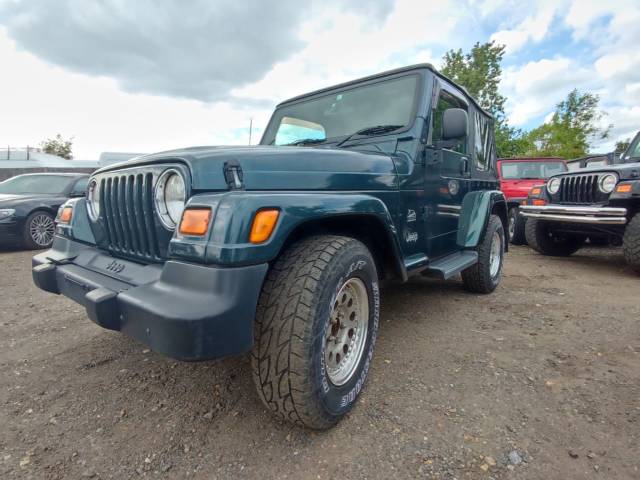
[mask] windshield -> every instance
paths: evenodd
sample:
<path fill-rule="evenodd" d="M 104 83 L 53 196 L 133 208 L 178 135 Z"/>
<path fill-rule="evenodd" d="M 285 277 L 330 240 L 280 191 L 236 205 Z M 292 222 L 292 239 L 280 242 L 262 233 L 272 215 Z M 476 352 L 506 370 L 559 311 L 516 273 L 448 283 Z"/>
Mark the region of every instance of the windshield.
<path fill-rule="evenodd" d="M 632 142 L 626 151 L 621 157 L 621 160 L 627 163 L 636 162 L 640 161 L 640 134 L 638 134 Z"/>
<path fill-rule="evenodd" d="M 336 141 L 361 130 L 375 126 L 408 126 L 412 124 L 418 77 L 413 75 L 366 85 L 351 87 L 345 90 L 330 93 L 318 98 L 284 106 L 277 109 L 265 132 L 261 144 L 287 145 L 305 140 L 312 144 L 327 141 Z"/>
<path fill-rule="evenodd" d="M 546 179 L 554 175 L 567 171 L 565 163 L 560 161 L 544 162 L 503 162 L 501 164 L 501 174 L 503 179 Z"/>
<path fill-rule="evenodd" d="M 63 193 L 74 179 L 68 176 L 44 175 L 21 175 L 9 179 L 0 183 L 0 194 L 59 194 Z"/>

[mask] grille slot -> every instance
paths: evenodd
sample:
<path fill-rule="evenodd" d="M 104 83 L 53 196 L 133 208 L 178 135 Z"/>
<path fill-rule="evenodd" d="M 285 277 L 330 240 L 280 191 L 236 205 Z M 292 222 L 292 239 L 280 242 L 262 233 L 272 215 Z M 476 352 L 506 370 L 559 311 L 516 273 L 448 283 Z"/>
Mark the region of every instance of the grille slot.
<path fill-rule="evenodd" d="M 153 213 L 153 173 L 149 172 L 141 173 L 124 172 L 120 174 L 114 174 L 100 180 L 100 203 L 104 213 L 102 214 L 107 240 L 107 248 L 114 253 L 125 256 L 138 258 L 153 262 L 161 260 L 160 248 L 156 234 Z"/>
<path fill-rule="evenodd" d="M 585 204 L 596 203 L 604 200 L 607 197 L 598 190 L 598 182 L 600 174 L 582 174 L 580 175 L 568 175 L 561 178 L 559 191 L 553 196 L 558 199 L 559 203 L 576 204 Z"/>

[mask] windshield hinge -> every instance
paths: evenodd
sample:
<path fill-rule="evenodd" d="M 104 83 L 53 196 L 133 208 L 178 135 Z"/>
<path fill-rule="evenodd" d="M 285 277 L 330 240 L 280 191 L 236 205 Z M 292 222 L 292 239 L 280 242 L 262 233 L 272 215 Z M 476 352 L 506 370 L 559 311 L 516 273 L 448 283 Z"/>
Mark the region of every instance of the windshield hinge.
<path fill-rule="evenodd" d="M 243 174 L 242 169 L 238 160 L 233 159 L 228 161 L 224 165 L 224 171 L 225 179 L 228 185 L 231 190 L 236 190 L 244 188 L 243 181 Z"/>

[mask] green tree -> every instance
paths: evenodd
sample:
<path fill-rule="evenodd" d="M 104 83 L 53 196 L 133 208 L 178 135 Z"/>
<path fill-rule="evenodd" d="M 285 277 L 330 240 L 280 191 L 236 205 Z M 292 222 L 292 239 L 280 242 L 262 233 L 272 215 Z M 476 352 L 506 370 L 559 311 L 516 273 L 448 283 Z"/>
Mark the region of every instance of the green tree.
<path fill-rule="evenodd" d="M 550 121 L 532 130 L 527 136 L 531 151 L 528 153 L 543 156 L 557 156 L 569 159 L 585 156 L 594 141 L 608 138 L 612 125 L 602 128 L 600 123 L 606 114 L 599 110 L 599 96 L 588 92 L 582 93 L 575 89 L 568 94 L 566 99 L 557 104 L 556 109 Z"/>
<path fill-rule="evenodd" d="M 43 152 L 49 154 L 56 155 L 69 160 L 73 158 L 72 153 L 73 137 L 67 140 L 63 138 L 60 134 L 57 134 L 56 137 L 47 139 L 40 143 L 40 146 Z"/>
<path fill-rule="evenodd" d="M 522 155 L 528 147 L 527 138 L 523 131 L 509 126 L 505 114 L 505 109 L 506 98 L 498 91 L 502 73 L 501 63 L 505 52 L 505 47 L 492 41 L 481 44 L 478 41 L 466 55 L 461 49 L 447 51 L 443 57 L 443 66 L 440 71 L 452 80 L 466 88 L 470 95 L 474 97 L 483 108 L 491 113 L 495 120 L 495 137 L 498 156 L 505 157 Z"/>

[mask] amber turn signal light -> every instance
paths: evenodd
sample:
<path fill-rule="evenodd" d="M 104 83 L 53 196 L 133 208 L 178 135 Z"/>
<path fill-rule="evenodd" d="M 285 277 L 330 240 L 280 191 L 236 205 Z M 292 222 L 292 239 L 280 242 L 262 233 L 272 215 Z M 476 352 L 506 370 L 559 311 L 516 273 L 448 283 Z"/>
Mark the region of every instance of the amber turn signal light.
<path fill-rule="evenodd" d="M 541 193 L 541 187 L 535 187 L 531 189 L 530 194 L 533 195 L 540 195 Z"/>
<path fill-rule="evenodd" d="M 210 208 L 189 208 L 184 211 L 180 225 L 179 232 L 184 235 L 203 236 L 208 230 L 209 224 L 211 220 L 212 213 Z"/>
<path fill-rule="evenodd" d="M 257 244 L 258 243 L 263 243 L 269 239 L 276 225 L 279 215 L 279 210 L 275 209 L 264 210 L 258 211 L 253 221 L 249 239 L 251 243 Z"/>
<path fill-rule="evenodd" d="M 617 185 L 616 190 L 617 193 L 627 193 L 631 192 L 632 188 L 632 184 L 628 183 L 626 184 L 621 184 Z"/>
<path fill-rule="evenodd" d="M 532 203 L 533 203 L 534 206 L 541 206 L 546 205 L 547 202 L 545 200 L 539 199 L 534 199 Z"/>
<path fill-rule="evenodd" d="M 73 209 L 72 207 L 68 206 L 63 208 L 58 219 L 59 223 L 68 224 L 70 223 L 72 219 Z"/>

